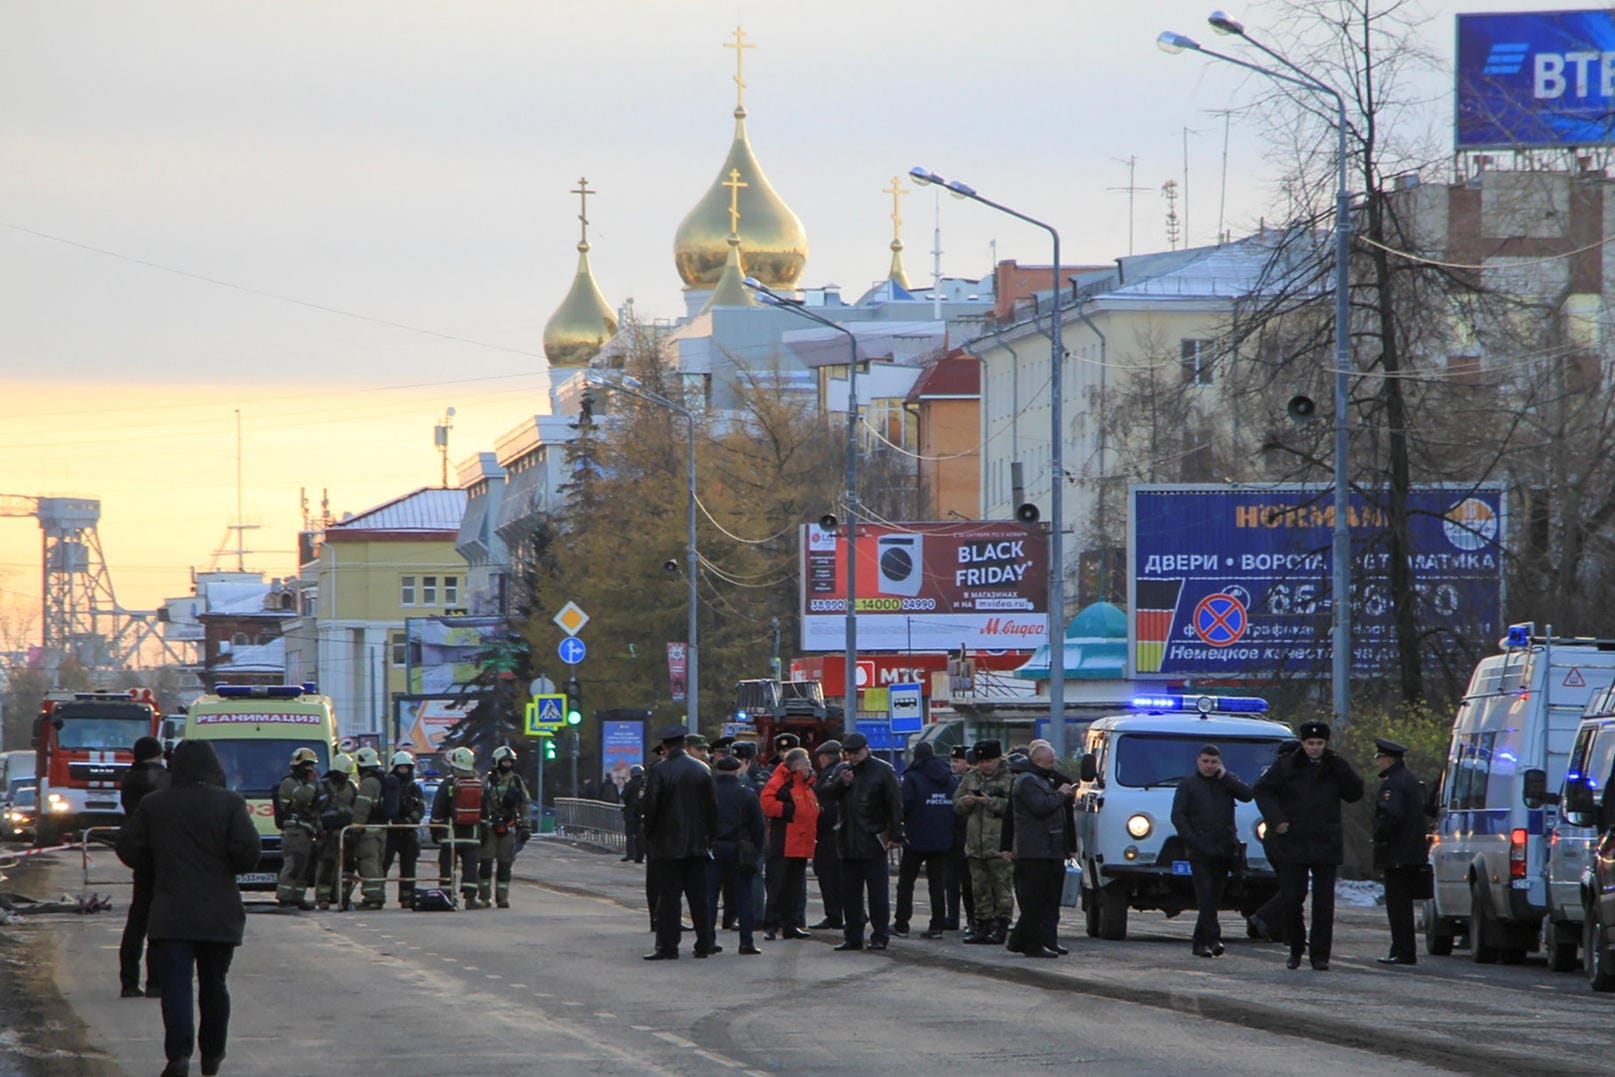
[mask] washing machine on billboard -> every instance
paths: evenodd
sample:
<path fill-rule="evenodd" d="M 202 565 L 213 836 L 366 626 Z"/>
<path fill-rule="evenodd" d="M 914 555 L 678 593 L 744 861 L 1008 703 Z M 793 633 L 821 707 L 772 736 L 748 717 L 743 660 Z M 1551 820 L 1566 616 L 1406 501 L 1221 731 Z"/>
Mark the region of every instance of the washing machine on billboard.
<path fill-rule="evenodd" d="M 878 587 L 882 594 L 907 596 L 919 595 L 923 582 L 923 536 L 915 533 L 888 533 L 877 538 Z"/>

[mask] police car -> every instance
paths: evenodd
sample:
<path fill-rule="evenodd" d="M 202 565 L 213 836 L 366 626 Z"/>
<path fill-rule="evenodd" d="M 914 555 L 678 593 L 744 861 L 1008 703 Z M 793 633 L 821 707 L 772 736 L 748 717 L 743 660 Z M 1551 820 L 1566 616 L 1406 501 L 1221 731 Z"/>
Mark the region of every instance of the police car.
<path fill-rule="evenodd" d="M 1177 783 L 1194 772 L 1200 746 L 1210 743 L 1219 746 L 1226 769 L 1252 786 L 1275 758 L 1280 745 L 1294 735 L 1288 726 L 1263 718 L 1267 701 L 1252 697 L 1155 695 L 1134 698 L 1131 713 L 1098 718 L 1086 730 L 1076 806 L 1078 856 L 1082 873 L 1082 902 L 1088 936 L 1114 940 L 1125 939 L 1129 909 L 1159 909 L 1171 917 L 1195 905 L 1187 852 L 1170 819 Z M 1277 891 L 1276 876 L 1260 844 L 1264 828 L 1254 802 L 1236 804 L 1236 826 L 1245 850 L 1243 865 L 1226 888 L 1223 905 L 1249 915 Z"/>

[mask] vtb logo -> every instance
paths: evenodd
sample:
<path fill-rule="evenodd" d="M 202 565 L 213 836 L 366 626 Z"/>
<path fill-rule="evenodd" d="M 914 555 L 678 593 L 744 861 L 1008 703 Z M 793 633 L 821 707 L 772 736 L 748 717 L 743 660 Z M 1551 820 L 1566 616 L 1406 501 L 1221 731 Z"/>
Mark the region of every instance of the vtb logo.
<path fill-rule="evenodd" d="M 1590 49 L 1564 52 L 1531 52 L 1528 42 L 1499 42 L 1492 45 L 1482 71 L 1485 76 L 1510 77 L 1520 75 L 1530 59 L 1533 82 L 1533 96 L 1539 100 L 1603 98 L 1615 97 L 1615 52 Z"/>

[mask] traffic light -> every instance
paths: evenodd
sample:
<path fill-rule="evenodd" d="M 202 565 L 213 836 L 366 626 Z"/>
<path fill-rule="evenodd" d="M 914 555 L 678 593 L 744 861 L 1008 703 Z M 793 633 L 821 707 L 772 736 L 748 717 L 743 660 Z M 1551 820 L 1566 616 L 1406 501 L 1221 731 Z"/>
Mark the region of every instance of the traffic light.
<path fill-rule="evenodd" d="M 557 752 L 554 737 L 545 737 L 543 740 L 543 757 L 545 761 L 553 761 L 557 756 Z"/>
<path fill-rule="evenodd" d="M 566 721 L 568 725 L 575 726 L 579 725 L 582 719 L 581 704 L 581 685 L 576 677 L 571 677 L 564 683 L 564 690 L 567 698 Z"/>

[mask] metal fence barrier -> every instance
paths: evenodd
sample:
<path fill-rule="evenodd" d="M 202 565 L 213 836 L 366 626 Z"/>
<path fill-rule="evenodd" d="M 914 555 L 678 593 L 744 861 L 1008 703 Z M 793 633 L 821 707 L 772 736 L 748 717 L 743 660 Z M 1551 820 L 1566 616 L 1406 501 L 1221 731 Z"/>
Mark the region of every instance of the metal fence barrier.
<path fill-rule="evenodd" d="M 95 844 L 104 851 L 107 857 L 118 870 L 119 878 L 93 880 L 93 885 L 99 888 L 115 886 L 133 886 L 133 873 L 118 860 L 113 844 L 122 826 L 93 826 L 82 829 L 77 847 L 80 853 L 82 870 L 80 895 L 81 900 L 89 898 L 92 894 L 91 870 L 97 865 L 90 853 L 91 844 Z M 109 839 L 93 840 L 91 835 L 98 832 L 107 835 Z"/>
<path fill-rule="evenodd" d="M 338 836 L 338 863 L 341 874 L 340 885 L 345 891 L 377 879 L 361 875 L 357 870 L 356 851 L 351 871 L 348 851 L 351 831 L 419 830 L 423 824 L 405 823 L 367 823 L 344 826 Z M 483 837 L 467 838 L 451 837 L 451 824 L 431 824 L 434 828 L 440 825 L 445 829 L 445 836 L 436 840 L 434 848 L 451 847 L 450 872 L 447 890 L 457 895 L 463 884 L 477 886 L 478 879 L 462 880 L 461 875 L 461 858 L 458 854 L 458 847 L 469 845 L 481 848 Z M 413 888 L 442 886 L 442 877 L 435 872 L 429 875 L 405 876 L 381 875 L 380 880 L 384 887 L 388 882 L 410 883 Z M 425 843 L 417 862 L 417 870 L 428 862 Z M 362 834 L 352 834 L 351 838 L 355 843 Z M 344 904 L 338 911 L 347 911 Z M 479 824 L 479 834 L 485 824 Z"/>
<path fill-rule="evenodd" d="M 606 801 L 576 798 L 555 798 L 554 805 L 557 835 L 582 843 L 620 852 L 626 851 L 626 835 L 622 805 Z"/>

